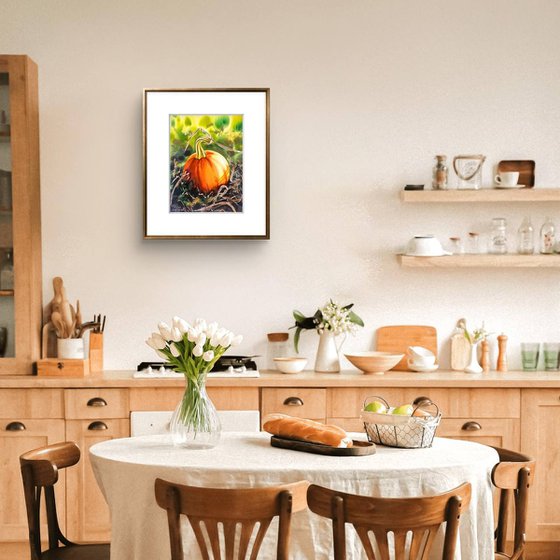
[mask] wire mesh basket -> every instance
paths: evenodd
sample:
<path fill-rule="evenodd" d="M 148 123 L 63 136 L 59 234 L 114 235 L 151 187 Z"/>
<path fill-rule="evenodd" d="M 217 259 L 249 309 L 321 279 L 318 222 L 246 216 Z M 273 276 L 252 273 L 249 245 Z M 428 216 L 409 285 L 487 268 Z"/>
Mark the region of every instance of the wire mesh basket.
<path fill-rule="evenodd" d="M 437 405 L 430 400 L 424 399 L 416 404 L 411 415 L 398 415 L 387 413 L 369 412 L 363 409 L 361 416 L 368 439 L 373 443 L 391 447 L 408 448 L 426 448 L 432 446 L 436 431 L 441 419 L 441 414 Z M 381 397 L 373 396 L 367 398 L 364 402 L 364 409 L 370 400 L 382 401 L 390 411 L 388 403 Z M 435 414 L 425 411 L 429 407 L 435 408 Z"/>

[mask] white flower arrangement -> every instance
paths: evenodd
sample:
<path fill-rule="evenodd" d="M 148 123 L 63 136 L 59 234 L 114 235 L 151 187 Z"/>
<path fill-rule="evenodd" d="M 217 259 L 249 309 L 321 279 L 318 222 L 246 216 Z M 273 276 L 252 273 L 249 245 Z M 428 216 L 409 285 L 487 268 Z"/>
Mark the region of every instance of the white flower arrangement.
<path fill-rule="evenodd" d="M 193 325 L 178 317 L 174 317 L 171 326 L 164 322 L 158 323 L 158 331 L 152 333 L 145 343 L 157 352 L 157 355 L 176 371 L 184 373 L 187 379 L 198 384 L 199 377 L 204 376 L 210 371 L 216 362 L 231 346 L 235 346 L 241 343 L 243 339 L 242 335 L 236 335 L 215 323 L 208 323 L 203 319 L 196 319 Z"/>

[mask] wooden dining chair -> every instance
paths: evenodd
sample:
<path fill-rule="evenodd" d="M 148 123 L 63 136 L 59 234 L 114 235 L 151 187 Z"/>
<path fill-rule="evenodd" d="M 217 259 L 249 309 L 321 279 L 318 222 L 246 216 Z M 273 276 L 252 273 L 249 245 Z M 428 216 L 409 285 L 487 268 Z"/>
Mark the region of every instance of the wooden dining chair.
<path fill-rule="evenodd" d="M 442 523 L 446 522 L 445 536 L 442 560 L 453 560 L 455 552 L 460 516 L 468 507 L 471 495 L 471 483 L 466 483 L 454 489 L 442 494 L 426 497 L 400 498 L 378 498 L 345 493 L 314 485 L 309 486 L 307 495 L 308 505 L 312 512 L 332 520 L 334 552 L 334 560 L 346 560 L 345 524 L 348 523 L 353 525 L 365 550 L 368 560 L 422 560 L 427 559 L 433 544 L 435 536 Z M 394 548 L 394 556 L 391 556 L 391 548 Z M 394 538 L 388 537 L 391 532 Z"/>
<path fill-rule="evenodd" d="M 155 484 L 155 494 L 158 505 L 167 510 L 172 560 L 184 560 L 180 527 L 180 514 L 186 515 L 192 527 L 203 558 L 209 560 L 211 549 L 214 560 L 243 560 L 249 552 L 251 560 L 255 560 L 258 556 L 260 546 L 274 516 L 279 516 L 279 523 L 276 560 L 287 560 L 289 556 L 289 548 L 291 513 L 306 509 L 306 493 L 309 483 L 304 481 L 278 486 L 258 488 L 234 489 L 204 488 L 171 483 L 157 478 Z M 220 524 L 223 529 L 224 556 L 220 546 Z M 240 527 L 236 556 L 234 556 L 238 523 Z M 250 541 L 257 523 L 259 525 L 251 548 Z M 205 531 L 209 537 L 207 542 L 204 537 Z"/>
<path fill-rule="evenodd" d="M 61 532 L 58 521 L 54 488 L 59 478 L 59 469 L 63 469 L 77 464 L 80 458 L 80 450 L 74 442 L 61 442 L 27 452 L 20 456 L 20 464 L 23 482 L 29 532 L 29 540 L 31 552 L 31 560 L 110 560 L 110 544 L 94 544 L 82 545 L 71 542 Z M 48 550 L 41 552 L 40 520 L 41 496 L 43 489 L 46 510 L 48 533 Z"/>
<path fill-rule="evenodd" d="M 516 560 L 524 558 L 526 523 L 527 517 L 529 490 L 532 480 L 536 463 L 531 457 L 514 451 L 495 447 L 501 461 L 493 469 L 491 476 L 493 484 L 499 491 L 499 500 L 496 531 L 495 532 L 495 560 Z M 506 551 L 507 544 L 509 517 L 514 514 L 513 549 L 509 555 Z"/>

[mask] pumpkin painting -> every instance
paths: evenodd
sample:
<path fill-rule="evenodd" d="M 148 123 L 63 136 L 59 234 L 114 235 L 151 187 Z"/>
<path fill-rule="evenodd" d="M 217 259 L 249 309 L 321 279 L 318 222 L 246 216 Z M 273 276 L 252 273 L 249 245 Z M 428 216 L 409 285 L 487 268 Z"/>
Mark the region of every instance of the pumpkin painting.
<path fill-rule="evenodd" d="M 171 114 L 169 122 L 169 148 L 170 164 L 169 187 L 169 204 L 170 212 L 243 212 L 243 115 L 215 115 Z"/>
<path fill-rule="evenodd" d="M 230 177 L 230 168 L 228 163 L 224 156 L 212 150 L 202 150 L 203 155 L 199 157 L 198 151 L 189 156 L 185 163 L 183 170 L 184 177 L 188 173 L 194 185 L 203 193 L 208 193 L 219 188 L 219 186 L 226 185 Z"/>

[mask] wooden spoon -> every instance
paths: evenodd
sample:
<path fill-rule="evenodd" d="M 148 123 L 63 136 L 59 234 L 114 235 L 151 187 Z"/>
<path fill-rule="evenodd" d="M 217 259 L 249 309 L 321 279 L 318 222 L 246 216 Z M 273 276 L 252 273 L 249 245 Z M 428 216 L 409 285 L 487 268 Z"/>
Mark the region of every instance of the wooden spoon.
<path fill-rule="evenodd" d="M 63 279 L 60 277 L 53 278 L 53 282 L 54 296 L 52 304 L 52 311 L 60 311 L 60 307 L 63 299 Z"/>
<path fill-rule="evenodd" d="M 62 319 L 61 313 L 58 311 L 53 311 L 51 315 L 51 321 L 54 326 L 58 338 L 67 338 L 68 336 L 66 333 L 65 325 Z"/>

